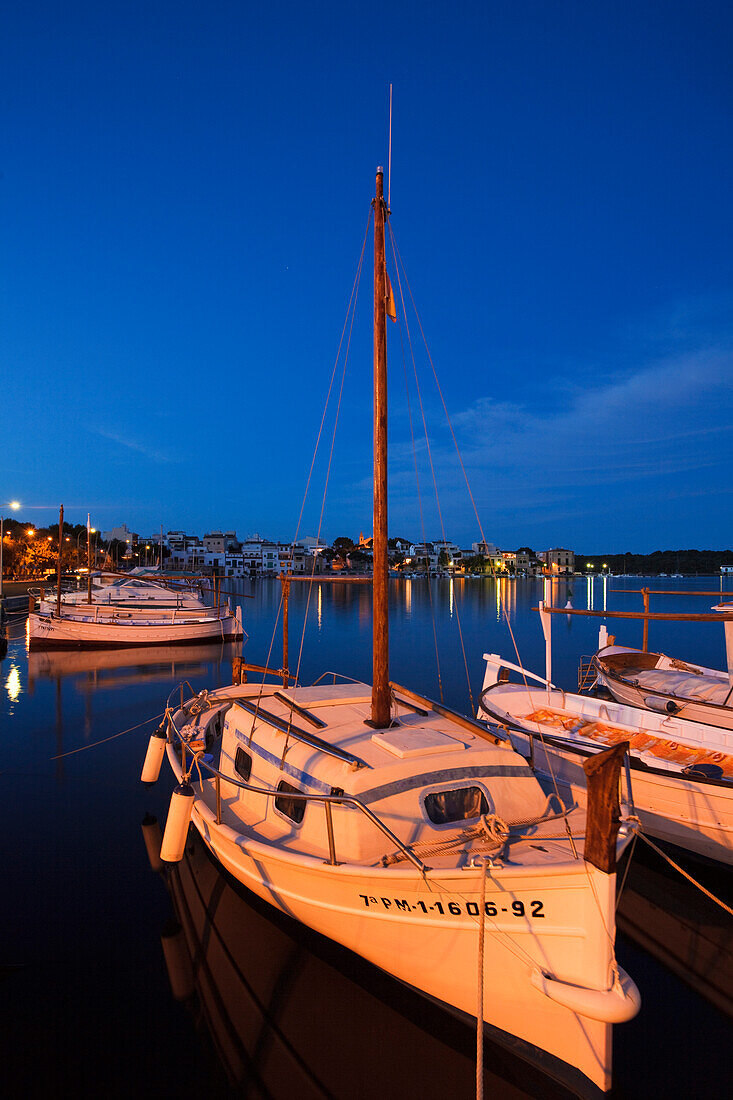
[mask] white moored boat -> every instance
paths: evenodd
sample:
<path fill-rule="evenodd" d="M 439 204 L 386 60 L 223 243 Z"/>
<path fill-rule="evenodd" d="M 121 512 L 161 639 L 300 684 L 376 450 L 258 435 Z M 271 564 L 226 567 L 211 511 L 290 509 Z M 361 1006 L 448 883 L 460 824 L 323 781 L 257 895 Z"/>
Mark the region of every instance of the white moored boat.
<path fill-rule="evenodd" d="M 567 1068 L 573 1066 L 602 1089 L 610 1086 L 611 1024 L 634 1015 L 639 1002 L 633 983 L 614 966 L 613 949 L 605 930 L 614 928 L 615 878 L 583 859 L 586 821 L 581 809 L 563 816 L 520 755 L 477 724 L 449 717 L 436 705 L 394 688 L 390 728 L 375 730 L 370 724 L 371 688 L 364 684 L 331 684 L 304 689 L 244 684 L 189 699 L 183 709 L 169 712 L 168 760 L 186 798 L 192 799 L 193 823 L 223 866 L 254 892 L 288 914 L 346 946 L 461 1015 L 475 1018 L 479 972 L 483 973 L 486 1029 L 582 1092 L 582 1079 Z M 483 915 L 485 939 L 482 959 L 477 944 Z M 202 782 L 194 765 L 193 788 L 186 783 L 196 754 Z M 163 858 L 176 856 L 164 843 Z"/>
<path fill-rule="evenodd" d="M 724 621 L 728 667 L 726 671 L 709 668 L 661 654 L 615 645 L 602 645 L 593 658 L 598 680 L 618 701 L 678 716 L 682 720 L 708 724 L 733 731 L 733 618 L 728 617 L 733 611 L 733 604 L 723 603 L 712 609 L 727 616 Z"/>
<path fill-rule="evenodd" d="M 166 723 L 149 743 L 142 779 L 155 781 L 165 751 L 179 786 L 174 790 L 160 856 L 173 863 L 182 857 L 190 819 L 220 863 L 242 883 L 271 904 L 350 949 L 503 1042 L 582 1094 L 611 1088 L 611 1024 L 632 1018 L 639 1009 L 639 995 L 631 979 L 617 966 L 614 955 L 616 854 L 633 833 L 622 825 L 617 841 L 619 748 L 589 762 L 589 810 L 566 809 L 547 792 L 503 734 L 389 682 L 387 630 L 386 393 L 385 311 L 388 294 L 384 253 L 383 174 L 379 168 L 375 201 L 375 332 L 374 681 L 293 686 L 238 685 L 179 700 L 166 708 Z"/>
<path fill-rule="evenodd" d="M 87 603 L 59 606 L 44 601 L 38 611 L 29 613 L 28 628 L 29 648 L 111 648 L 202 643 L 208 641 L 231 641 L 243 638 L 241 611 L 239 605 L 234 613 L 228 604 L 210 608 L 203 606 L 188 608 L 130 608 L 123 605 Z"/>
<path fill-rule="evenodd" d="M 585 798 L 584 762 L 593 755 L 618 743 L 628 743 L 630 766 L 624 792 L 629 810 L 637 814 L 646 833 L 690 852 L 729 865 L 733 864 L 733 733 L 628 705 L 559 690 L 542 678 L 493 654 L 485 654 L 486 669 L 478 716 L 505 726 L 516 749 L 531 760 L 535 769 L 544 776 L 553 775 L 559 784 L 569 786 L 575 799 L 582 804 Z M 511 669 L 523 682 L 510 682 L 506 675 Z M 629 798 L 628 777 L 632 780 Z"/>

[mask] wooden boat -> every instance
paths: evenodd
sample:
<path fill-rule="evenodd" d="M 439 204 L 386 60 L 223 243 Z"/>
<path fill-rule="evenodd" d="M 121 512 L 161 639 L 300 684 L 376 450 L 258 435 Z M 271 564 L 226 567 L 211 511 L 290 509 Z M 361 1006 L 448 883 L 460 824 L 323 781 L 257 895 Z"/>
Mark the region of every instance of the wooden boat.
<path fill-rule="evenodd" d="M 583 765 L 590 757 L 614 744 L 628 743 L 630 750 L 625 794 L 627 803 L 640 818 L 643 828 L 651 835 L 687 851 L 729 865 L 733 864 L 733 733 L 634 706 L 559 690 L 545 678 L 529 672 L 495 654 L 485 654 L 486 668 L 478 715 L 505 726 L 516 749 L 531 760 L 536 771 L 569 786 L 575 799 L 582 804 L 586 798 Z M 509 682 L 509 671 L 518 675 L 521 682 Z"/>
<path fill-rule="evenodd" d="M 213 607 L 198 606 L 179 609 L 132 607 L 114 604 L 82 603 L 62 606 L 43 602 L 38 611 L 30 612 L 28 623 L 28 642 L 30 650 L 49 648 L 109 648 L 198 644 L 209 641 L 233 641 L 243 638 L 241 609 L 238 605 L 234 613 L 228 603 Z"/>
<path fill-rule="evenodd" d="M 618 701 L 677 716 L 682 720 L 708 724 L 733 731 L 733 618 L 725 621 L 728 670 L 724 671 L 709 668 L 661 654 L 615 645 L 602 644 L 593 658 L 599 684 L 607 689 Z M 723 602 L 712 610 L 729 613 L 733 610 L 733 604 Z"/>
<path fill-rule="evenodd" d="M 190 819 L 222 866 L 257 895 L 304 924 L 343 945 L 503 1043 L 584 1095 L 611 1088 L 611 1024 L 632 1018 L 641 1003 L 634 982 L 617 966 L 614 954 L 616 854 L 633 832 L 623 824 L 617 836 L 619 748 L 589 762 L 590 810 L 567 809 L 551 796 L 502 733 L 389 681 L 387 604 L 386 327 L 383 173 L 378 168 L 375 200 L 374 339 L 375 397 L 373 684 L 336 681 L 303 686 L 242 685 L 169 700 L 164 731 L 150 739 L 142 779 L 157 779 L 164 749 L 178 785 L 173 795 L 160 856 L 173 863 L 182 857 Z"/>

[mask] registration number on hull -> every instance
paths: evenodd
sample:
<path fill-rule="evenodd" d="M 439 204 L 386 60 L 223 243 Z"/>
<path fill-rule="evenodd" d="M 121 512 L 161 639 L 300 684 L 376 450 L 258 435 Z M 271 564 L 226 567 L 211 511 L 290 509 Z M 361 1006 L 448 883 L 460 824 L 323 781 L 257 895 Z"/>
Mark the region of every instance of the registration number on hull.
<path fill-rule="evenodd" d="M 394 910 L 406 913 L 417 912 L 425 915 L 478 917 L 480 913 L 480 903 L 476 901 L 456 901 L 444 902 L 439 900 L 431 904 L 421 900 L 412 903 L 406 898 L 380 897 L 359 894 L 365 908 L 380 908 L 386 911 Z M 489 917 L 496 917 L 503 914 L 519 918 L 529 917 L 534 918 L 545 918 L 544 903 L 540 900 L 531 900 L 527 902 L 515 900 L 504 906 L 499 905 L 493 901 L 484 901 L 484 914 Z"/>

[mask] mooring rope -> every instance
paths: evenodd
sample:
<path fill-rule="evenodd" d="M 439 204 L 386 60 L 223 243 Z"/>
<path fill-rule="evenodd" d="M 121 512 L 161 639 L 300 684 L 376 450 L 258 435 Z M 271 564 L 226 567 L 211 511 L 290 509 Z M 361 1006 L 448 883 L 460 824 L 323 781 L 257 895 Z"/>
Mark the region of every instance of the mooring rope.
<path fill-rule="evenodd" d="M 165 711 L 136 725 L 120 732 L 92 743 L 77 748 L 64 753 L 58 754 L 49 758 L 52 761 L 57 760 L 82 752 L 123 736 L 153 722 L 157 721 L 165 716 Z"/>
<path fill-rule="evenodd" d="M 733 908 L 720 899 L 686 871 L 660 848 L 640 829 L 638 833 L 642 840 L 664 859 L 687 880 L 701 891 L 706 896 L 717 905 L 730 915 L 733 916 Z"/>

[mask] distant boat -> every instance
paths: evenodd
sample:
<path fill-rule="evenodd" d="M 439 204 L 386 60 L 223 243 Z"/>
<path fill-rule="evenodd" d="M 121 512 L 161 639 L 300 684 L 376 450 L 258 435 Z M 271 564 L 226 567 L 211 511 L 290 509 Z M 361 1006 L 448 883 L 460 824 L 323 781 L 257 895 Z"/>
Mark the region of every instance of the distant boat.
<path fill-rule="evenodd" d="M 68 648 L 112 648 L 193 644 L 214 641 L 226 642 L 242 639 L 243 631 L 240 606 L 233 612 L 229 603 L 210 607 L 190 591 L 172 590 L 139 578 L 129 578 L 104 587 L 95 587 L 90 591 L 59 595 L 55 600 L 42 599 L 37 610 L 30 611 L 28 627 L 29 649 Z"/>

